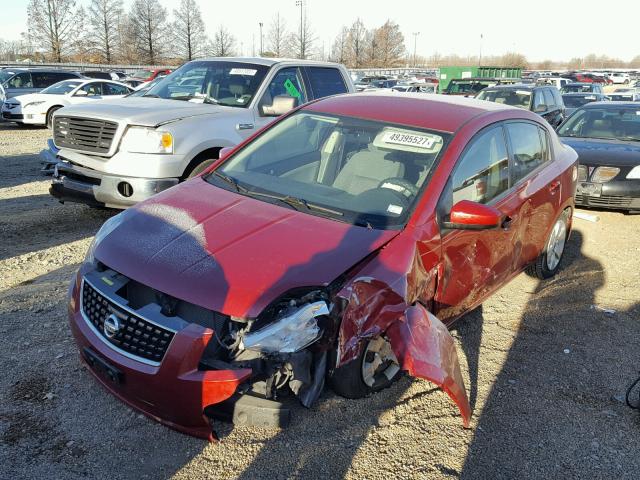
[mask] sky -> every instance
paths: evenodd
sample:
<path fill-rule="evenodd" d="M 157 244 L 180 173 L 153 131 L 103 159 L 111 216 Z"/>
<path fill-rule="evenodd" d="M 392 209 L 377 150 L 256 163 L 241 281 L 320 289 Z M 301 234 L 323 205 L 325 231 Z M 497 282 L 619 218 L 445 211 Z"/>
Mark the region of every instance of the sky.
<path fill-rule="evenodd" d="M 566 60 L 592 53 L 614 57 L 627 61 L 640 54 L 639 29 L 637 16 L 638 0 L 617 0 L 613 9 L 600 2 L 593 9 L 588 3 L 539 0 L 532 2 L 501 0 L 482 2 L 475 0 L 464 0 L 432 2 L 425 0 L 398 0 L 394 2 L 375 0 L 303 0 L 307 17 L 317 38 L 317 47 L 329 53 L 332 43 L 343 25 L 351 25 L 359 16 L 367 28 L 379 27 L 389 18 L 399 24 L 404 35 L 408 51 L 413 54 L 414 40 L 418 55 L 429 57 L 435 53 L 477 56 L 482 48 L 482 56 L 499 55 L 509 52 L 517 52 L 525 55 L 529 61 Z M 252 47 L 259 51 L 260 34 L 259 23 L 262 22 L 265 41 L 268 28 L 276 13 L 280 13 L 290 31 L 299 28 L 300 10 L 295 0 L 198 0 L 209 35 L 212 36 L 222 22 L 236 38 L 243 55 L 252 55 Z M 20 39 L 20 33 L 27 30 L 27 0 L 0 0 L 0 38 L 7 40 Z M 171 16 L 173 9 L 177 8 L 180 0 L 159 0 Z M 132 0 L 124 0 L 126 10 L 130 5 Z M 88 0 L 76 0 L 80 4 L 88 4 Z"/>

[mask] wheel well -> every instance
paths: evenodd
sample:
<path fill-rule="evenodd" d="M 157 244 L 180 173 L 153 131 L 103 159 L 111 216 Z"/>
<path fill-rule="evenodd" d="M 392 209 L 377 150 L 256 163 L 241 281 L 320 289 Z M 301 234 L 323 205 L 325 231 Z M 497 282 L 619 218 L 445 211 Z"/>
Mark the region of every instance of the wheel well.
<path fill-rule="evenodd" d="M 205 150 L 197 154 L 189 163 L 185 169 L 183 173 L 181 178 L 182 180 L 186 179 L 196 166 L 205 160 L 211 159 L 215 159 L 219 158 L 219 153 L 222 147 L 214 147 Z"/>
<path fill-rule="evenodd" d="M 51 110 L 56 110 L 63 107 L 62 105 L 52 105 L 47 111 L 47 116 L 53 111 Z"/>

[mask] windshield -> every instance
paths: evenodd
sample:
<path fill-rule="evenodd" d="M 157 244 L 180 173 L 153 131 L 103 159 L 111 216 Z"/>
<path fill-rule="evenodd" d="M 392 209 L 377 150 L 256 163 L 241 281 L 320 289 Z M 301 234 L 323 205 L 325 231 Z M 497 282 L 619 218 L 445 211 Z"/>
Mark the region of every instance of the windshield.
<path fill-rule="evenodd" d="M 594 95 L 578 96 L 570 95 L 563 95 L 562 97 L 565 106 L 569 108 L 577 108 L 582 106 L 586 104 L 597 100 L 597 97 Z"/>
<path fill-rule="evenodd" d="M 149 77 L 153 74 L 153 70 L 139 70 L 134 72 L 134 73 L 130 76 L 134 78 L 145 79 Z"/>
<path fill-rule="evenodd" d="M 199 61 L 186 64 L 165 78 L 147 92 L 144 96 L 151 96 L 175 100 L 183 100 L 201 103 L 213 103 L 229 106 L 246 108 L 255 94 L 268 70 L 267 66 L 245 63 L 217 61 Z"/>
<path fill-rule="evenodd" d="M 447 92 L 450 94 L 464 94 L 469 93 L 474 94 L 480 91 L 488 86 L 490 86 L 489 82 L 485 83 L 475 82 L 466 82 L 462 83 L 454 80 L 449 85 L 447 88 Z"/>
<path fill-rule="evenodd" d="M 493 90 L 489 89 L 485 89 L 478 94 L 476 98 L 482 100 L 513 106 L 526 109 L 529 109 L 531 100 L 532 92 L 528 90 L 508 89 L 497 89 Z"/>
<path fill-rule="evenodd" d="M 60 95 L 69 93 L 83 83 L 82 81 L 63 81 L 55 84 L 41 91 L 40 93 L 45 94 L 51 94 Z"/>
<path fill-rule="evenodd" d="M 404 224 L 419 192 L 424 186 L 449 135 L 402 126 L 348 117 L 312 113 L 301 111 L 278 123 L 230 158 L 206 179 L 211 183 L 253 197 L 313 214 L 372 228 L 394 228 Z"/>
<path fill-rule="evenodd" d="M 623 106 L 618 107 L 614 106 L 605 106 L 598 108 L 582 108 L 576 111 L 558 130 L 559 136 L 572 137 L 595 138 L 631 140 L 640 141 L 640 107 L 634 108 Z"/>
<path fill-rule="evenodd" d="M 632 93 L 625 93 L 623 94 L 616 93 L 612 94 L 609 94 L 609 96 L 610 100 L 615 101 L 634 101 L 634 94 Z"/>
<path fill-rule="evenodd" d="M 561 89 L 561 93 L 573 93 L 588 92 L 592 92 L 593 90 L 593 86 L 589 84 L 570 84 L 563 86 Z"/>

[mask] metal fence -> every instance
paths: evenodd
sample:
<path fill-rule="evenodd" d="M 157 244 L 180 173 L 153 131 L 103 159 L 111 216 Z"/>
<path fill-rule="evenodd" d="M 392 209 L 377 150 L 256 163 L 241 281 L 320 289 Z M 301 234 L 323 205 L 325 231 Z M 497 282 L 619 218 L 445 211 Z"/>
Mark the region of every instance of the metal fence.
<path fill-rule="evenodd" d="M 15 68 L 56 68 L 81 72 L 89 70 L 96 71 L 96 70 L 109 71 L 114 70 L 126 72 L 132 72 L 143 69 L 175 69 L 177 66 L 163 65 L 134 65 L 112 64 L 77 63 L 50 63 L 28 62 L 6 62 L 0 61 L 0 68 L 6 67 Z"/>

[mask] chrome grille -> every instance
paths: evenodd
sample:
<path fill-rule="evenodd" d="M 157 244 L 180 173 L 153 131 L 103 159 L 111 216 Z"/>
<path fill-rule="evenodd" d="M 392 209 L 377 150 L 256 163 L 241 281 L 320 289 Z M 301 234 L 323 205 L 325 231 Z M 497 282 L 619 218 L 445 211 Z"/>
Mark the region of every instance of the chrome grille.
<path fill-rule="evenodd" d="M 118 125 L 116 122 L 111 122 L 95 119 L 91 119 L 75 117 L 56 116 L 54 120 L 53 136 L 56 146 L 94 153 L 106 153 L 110 150 Z"/>
<path fill-rule="evenodd" d="M 81 309 L 88 322 L 103 340 L 128 356 L 138 357 L 147 361 L 144 363 L 159 364 L 164 356 L 169 345 L 176 332 L 164 328 L 138 316 L 117 304 L 105 296 L 85 280 L 83 280 L 81 296 L 82 302 Z M 120 329 L 111 337 L 106 335 L 104 325 L 105 321 L 111 314 L 115 315 L 120 323 Z"/>

